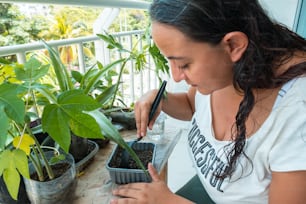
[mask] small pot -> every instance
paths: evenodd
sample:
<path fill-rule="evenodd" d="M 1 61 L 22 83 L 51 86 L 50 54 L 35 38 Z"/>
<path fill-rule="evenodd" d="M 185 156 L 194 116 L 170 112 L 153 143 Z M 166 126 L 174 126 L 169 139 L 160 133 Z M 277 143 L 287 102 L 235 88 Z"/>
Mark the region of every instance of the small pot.
<path fill-rule="evenodd" d="M 71 134 L 71 142 L 69 152 L 74 158 L 76 163 L 78 162 L 87 156 L 89 152 L 89 148 L 88 139 L 86 138 L 80 137 L 73 134 Z"/>
<path fill-rule="evenodd" d="M 114 183 L 119 184 L 124 184 L 138 182 L 151 182 L 152 180 L 148 172 L 148 170 L 144 171 L 136 166 L 136 164 L 132 158 L 130 157 L 128 162 L 130 166 L 122 167 L 122 161 L 124 149 L 117 145 L 116 145 L 113 150 L 111 155 L 106 163 L 106 167 L 109 172 L 111 178 Z M 154 143 L 140 142 L 132 144 L 132 148 L 138 156 L 142 162 L 146 168 L 149 162 L 154 164 L 156 147 Z"/>
<path fill-rule="evenodd" d="M 41 182 L 36 180 L 31 179 L 23 178 L 25 183 L 26 191 L 31 203 L 36 204 L 50 204 L 63 203 L 66 198 L 75 186 L 76 182 L 76 173 L 74 159 L 71 154 L 65 154 L 66 158 L 57 163 L 68 163 L 70 166 L 68 170 L 61 175 L 61 176 L 50 181 Z M 53 151 L 49 151 L 44 153 L 48 160 L 53 157 Z M 31 163 L 29 164 L 30 174 L 31 175 L 36 171 Z"/>
<path fill-rule="evenodd" d="M 75 162 L 76 173 L 79 174 L 81 172 L 93 161 L 94 157 L 97 153 L 99 149 L 99 148 L 98 144 L 94 141 L 90 140 L 87 140 L 88 146 L 88 152 L 86 156 L 81 159 L 77 162 Z"/>

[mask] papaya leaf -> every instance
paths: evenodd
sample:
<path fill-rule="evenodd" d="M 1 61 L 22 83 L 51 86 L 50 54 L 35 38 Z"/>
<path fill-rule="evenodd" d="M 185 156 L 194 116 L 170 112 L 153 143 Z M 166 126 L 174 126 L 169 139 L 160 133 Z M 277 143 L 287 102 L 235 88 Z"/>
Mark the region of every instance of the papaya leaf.
<path fill-rule="evenodd" d="M 9 168 L 10 163 L 9 165 L 11 151 L 9 150 L 4 150 L 4 151 L 0 153 L 0 175 L 2 175 L 4 170 L 7 168 Z"/>
<path fill-rule="evenodd" d="M 25 63 L 23 68 L 15 68 L 16 78 L 23 81 L 35 81 L 40 78 L 47 74 L 49 69 L 49 65 L 41 65 L 43 64 L 36 59 L 37 58 L 32 57 Z"/>
<path fill-rule="evenodd" d="M 6 114 L 0 114 L 0 136 L 1 134 L 0 141 L 0 150 L 3 149 L 4 149 L 6 143 L 7 137 L 7 132 L 9 128 L 9 119 Z M 3 113 L 4 113 L 4 106 L 2 105 L 0 105 L 0 112 Z"/>
<path fill-rule="evenodd" d="M 74 112 L 70 112 L 69 115 L 74 116 L 70 118 L 70 127 L 73 133 L 76 135 L 80 137 L 89 138 L 97 138 L 104 139 L 103 135 L 101 134 L 101 130 L 95 119 L 91 116 L 85 113 L 81 113 L 77 112 L 73 113 Z"/>
<path fill-rule="evenodd" d="M 91 97 L 85 94 L 84 94 L 82 90 L 70 90 L 72 91 L 67 91 L 60 94 L 58 98 L 58 104 L 59 104 L 63 110 L 68 109 L 72 109 L 79 112 L 85 111 L 89 111 L 94 110 L 98 108 L 100 108 L 101 105 Z"/>
<path fill-rule="evenodd" d="M 48 133 L 67 153 L 69 149 L 71 136 L 70 133 L 71 129 L 77 136 L 102 138 L 101 131 L 98 132 L 99 126 L 94 124 L 96 122 L 90 119 L 83 111 L 91 111 L 100 108 L 101 105 L 99 103 L 89 96 L 84 94 L 81 90 L 69 90 L 71 91 L 66 91 L 59 95 L 58 99 L 56 104 L 50 104 L 45 107 L 42 116 L 42 124 L 43 131 Z M 85 133 L 87 135 L 79 135 Z"/>
<path fill-rule="evenodd" d="M 59 106 L 54 104 L 50 104 L 46 106 L 45 107 L 42 116 L 42 126 L 43 132 L 47 132 L 51 137 L 54 141 L 56 141 L 65 152 L 68 152 L 70 144 L 71 138 L 70 130 L 67 116 Z"/>
<path fill-rule="evenodd" d="M 17 200 L 18 193 L 20 182 L 20 177 L 19 173 L 24 176 L 28 178 L 29 178 L 29 174 L 28 161 L 26 154 L 21 150 L 5 150 L 0 156 L 0 166 L 1 166 L 0 170 L 9 193 L 13 199 Z"/>
<path fill-rule="evenodd" d="M 20 174 L 26 178 L 30 178 L 29 172 L 28 159 L 26 153 L 24 151 L 17 149 L 13 151 L 13 155 L 15 166 L 18 170 Z"/>
<path fill-rule="evenodd" d="M 5 83 L 0 85 L 0 106 L 4 108 L 4 111 L 7 116 L 18 123 L 22 123 L 24 119 L 25 113 L 25 108 L 24 101 L 17 97 L 18 90 L 18 86 L 14 84 L 9 84 Z"/>
<path fill-rule="evenodd" d="M 35 142 L 33 138 L 28 134 L 23 134 L 25 135 L 21 136 L 14 137 L 13 142 L 13 146 L 16 148 L 21 149 L 24 153 L 25 151 L 26 155 L 29 155 L 31 150 L 31 146 L 35 144 Z"/>
<path fill-rule="evenodd" d="M 7 189 L 9 193 L 13 199 L 17 200 L 18 192 L 20 184 L 20 176 L 16 168 L 7 168 L 9 169 L 5 169 L 3 173 L 3 179 L 6 185 Z"/>

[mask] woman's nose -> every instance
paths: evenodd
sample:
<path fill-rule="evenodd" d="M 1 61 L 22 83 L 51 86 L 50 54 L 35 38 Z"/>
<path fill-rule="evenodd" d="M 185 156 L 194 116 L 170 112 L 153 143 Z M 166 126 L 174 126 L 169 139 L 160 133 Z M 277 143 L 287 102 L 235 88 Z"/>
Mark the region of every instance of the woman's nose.
<path fill-rule="evenodd" d="M 185 79 L 185 76 L 184 71 L 176 66 L 171 66 L 171 69 L 172 77 L 175 82 L 179 82 Z"/>

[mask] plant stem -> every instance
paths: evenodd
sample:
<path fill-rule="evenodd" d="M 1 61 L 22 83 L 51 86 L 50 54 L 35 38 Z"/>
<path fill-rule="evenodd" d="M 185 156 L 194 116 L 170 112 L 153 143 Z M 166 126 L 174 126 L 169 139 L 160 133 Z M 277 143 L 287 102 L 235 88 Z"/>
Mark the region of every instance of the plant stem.
<path fill-rule="evenodd" d="M 41 147 L 40 146 L 40 145 L 36 138 L 34 136 L 34 138 L 36 145 L 37 148 L 40 155 L 44 162 L 46 170 L 48 174 L 48 176 L 50 180 L 54 179 L 54 174 L 50 165 L 49 164 L 49 163 Z"/>
<path fill-rule="evenodd" d="M 128 57 L 123 63 L 120 68 L 120 72 L 119 73 L 118 78 L 115 89 L 114 95 L 111 102 L 111 107 L 115 106 L 114 105 L 114 104 L 117 94 L 119 87 L 120 82 L 123 72 L 123 70 L 126 64 L 129 59 Z"/>
<path fill-rule="evenodd" d="M 30 154 L 29 156 L 33 164 L 38 176 L 39 180 L 40 181 L 44 181 L 43 171 L 39 156 L 37 150 L 36 151 L 35 147 L 33 147 L 33 151 L 36 158 L 36 159 Z"/>
<path fill-rule="evenodd" d="M 44 152 L 43 151 L 41 148 L 39 143 L 35 136 L 33 134 L 30 128 L 27 125 L 27 129 L 30 134 L 34 140 L 35 142 L 35 148 L 33 148 L 35 154 L 37 159 L 37 163 L 38 161 L 39 165 L 41 165 L 41 161 L 39 157 L 40 154 L 40 156 L 44 162 L 46 170 L 48 174 L 48 176 L 50 180 L 54 179 L 54 174 L 50 165 L 49 164 Z M 40 173 L 37 171 L 38 175 Z M 38 153 L 36 150 L 37 147 Z M 35 169 L 37 170 L 39 170 L 40 169 Z M 42 174 L 42 171 L 41 172 Z"/>

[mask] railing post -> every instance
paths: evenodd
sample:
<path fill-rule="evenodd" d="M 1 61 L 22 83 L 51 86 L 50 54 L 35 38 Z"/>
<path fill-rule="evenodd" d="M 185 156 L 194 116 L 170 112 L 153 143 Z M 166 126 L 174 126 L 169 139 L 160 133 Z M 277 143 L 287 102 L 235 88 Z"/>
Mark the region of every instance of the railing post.
<path fill-rule="evenodd" d="M 83 75 L 86 72 L 84 56 L 83 44 L 82 43 L 78 43 L 77 46 L 78 58 L 79 66 L 79 70 Z"/>
<path fill-rule="evenodd" d="M 26 57 L 25 52 L 19 52 L 17 53 L 16 54 L 18 63 L 23 64 L 26 62 Z"/>

